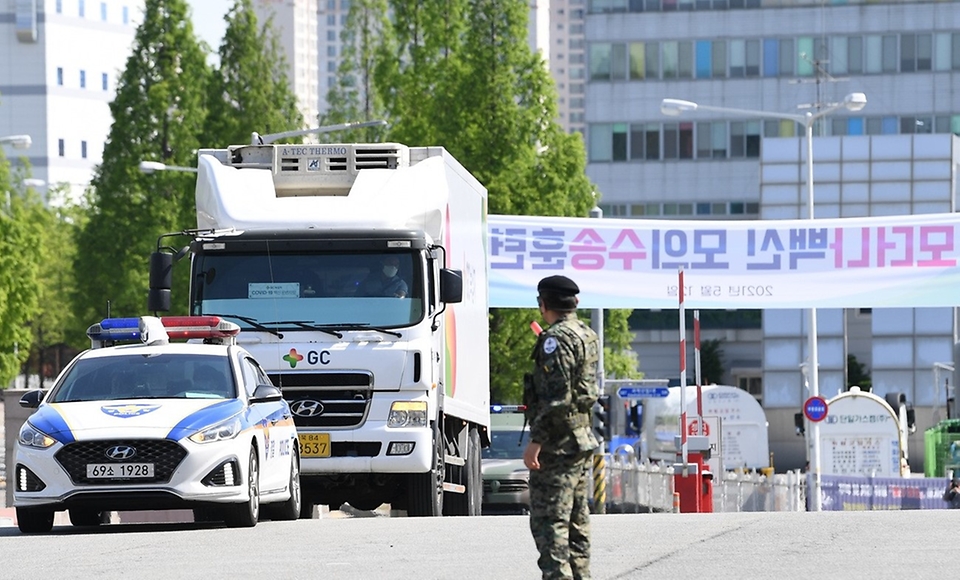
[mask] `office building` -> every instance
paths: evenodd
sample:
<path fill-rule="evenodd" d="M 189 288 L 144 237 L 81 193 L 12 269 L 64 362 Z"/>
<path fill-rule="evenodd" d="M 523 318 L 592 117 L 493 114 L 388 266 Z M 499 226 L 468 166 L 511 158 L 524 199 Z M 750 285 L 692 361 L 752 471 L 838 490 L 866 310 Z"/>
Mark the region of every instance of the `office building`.
<path fill-rule="evenodd" d="M 279 38 L 288 68 L 287 72 L 289 85 L 297 100 L 304 122 L 304 128 L 316 126 L 321 92 L 318 77 L 318 0 L 254 0 L 254 7 L 261 24 L 272 18 L 273 27 L 279 34 Z"/>
<path fill-rule="evenodd" d="M 956 139 L 943 139 L 933 146 L 921 135 L 960 133 L 960 13 L 955 2 L 815 2 L 804 0 L 591 0 L 586 15 L 587 84 L 586 89 L 586 136 L 589 176 L 599 186 L 605 217 L 676 219 L 778 219 L 807 217 L 802 170 L 794 171 L 793 196 L 783 195 L 782 184 L 764 180 L 768 149 L 793 147 L 797 165 L 804 128 L 793 121 L 702 111 L 667 118 L 660 111 L 664 97 L 718 107 L 797 114 L 817 111 L 855 91 L 867 95 L 868 106 L 857 112 L 837 110 L 815 124 L 816 151 L 821 152 L 826 166 L 816 169 L 816 218 L 848 217 L 956 211 Z M 919 430 L 944 417 L 942 385 L 934 384 L 934 363 L 950 363 L 958 327 L 951 309 L 872 309 L 819 310 L 821 393 L 829 397 L 844 387 L 849 354 L 868 367 L 876 393 L 903 392 L 916 407 Z M 772 450 L 785 449 L 782 467 L 799 468 L 804 464 L 788 440 L 794 437 L 793 418 L 803 401 L 803 379 L 798 365 L 806 358 L 804 316 L 798 311 L 711 313 L 713 327 L 704 336 L 723 339 L 726 372 L 721 381 L 739 385 L 759 397 L 768 412 Z M 675 313 L 637 312 L 634 317 L 641 368 L 651 378 L 677 376 Z M 895 176 L 830 174 L 827 169 L 843 167 L 844 159 L 828 156 L 866 142 L 869 152 L 864 167 L 909 171 Z M 918 471 L 922 457 L 922 434 L 910 438 L 911 464 Z M 935 171 L 919 152 L 933 148 Z"/>
<path fill-rule="evenodd" d="M 114 98 L 118 77 L 124 68 L 143 9 L 143 0 L 18 0 L 3 3 L 0 12 L 0 84 L 0 137 L 25 133 L 33 139 L 31 147 L 24 150 L 5 148 L 5 155 L 14 161 L 22 156 L 29 162 L 33 177 L 45 181 L 48 185 L 63 184 L 70 188 L 70 197 L 78 199 L 91 179 L 94 168 L 102 159 L 103 147 L 112 123 L 109 104 Z"/>

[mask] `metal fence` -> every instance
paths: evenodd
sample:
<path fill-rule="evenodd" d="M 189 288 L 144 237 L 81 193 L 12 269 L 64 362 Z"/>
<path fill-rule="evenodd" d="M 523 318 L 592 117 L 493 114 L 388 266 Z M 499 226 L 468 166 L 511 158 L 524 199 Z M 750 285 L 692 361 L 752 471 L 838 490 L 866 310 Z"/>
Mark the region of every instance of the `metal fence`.
<path fill-rule="evenodd" d="M 616 453 L 606 455 L 606 510 L 611 513 L 629 513 L 673 511 L 674 471 L 672 466 L 638 461 L 633 453 Z M 746 473 L 730 472 L 715 477 L 713 481 L 713 492 L 714 512 L 806 511 L 806 484 L 802 473 L 796 471 L 767 477 L 758 473 Z"/>

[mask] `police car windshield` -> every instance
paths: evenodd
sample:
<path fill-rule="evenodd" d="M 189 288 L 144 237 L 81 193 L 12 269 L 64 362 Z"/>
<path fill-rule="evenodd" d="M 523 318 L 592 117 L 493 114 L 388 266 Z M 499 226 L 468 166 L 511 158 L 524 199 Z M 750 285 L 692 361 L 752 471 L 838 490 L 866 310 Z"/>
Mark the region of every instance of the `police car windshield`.
<path fill-rule="evenodd" d="M 137 354 L 79 359 L 51 394 L 49 401 L 55 403 L 131 399 L 200 398 L 219 399 L 236 397 L 236 392 L 228 358 L 223 356 L 218 356 L 170 353 L 147 356 Z"/>
<path fill-rule="evenodd" d="M 529 429 L 523 430 L 521 439 L 521 429 L 505 429 L 503 430 L 491 430 L 491 445 L 487 448 L 483 449 L 482 456 L 485 459 L 522 459 L 524 449 L 528 441 L 528 437 Z"/>

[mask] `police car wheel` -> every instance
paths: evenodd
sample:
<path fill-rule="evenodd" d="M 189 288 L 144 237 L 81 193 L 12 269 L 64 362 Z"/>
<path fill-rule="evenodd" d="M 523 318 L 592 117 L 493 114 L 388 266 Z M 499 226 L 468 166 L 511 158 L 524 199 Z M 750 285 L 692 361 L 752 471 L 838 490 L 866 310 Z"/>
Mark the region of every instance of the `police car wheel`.
<path fill-rule="evenodd" d="M 259 478 L 258 459 L 256 449 L 251 448 L 249 461 L 248 476 L 249 498 L 247 502 L 229 505 L 226 509 L 225 516 L 225 522 L 228 527 L 254 527 L 257 523 L 259 516 Z"/>
<path fill-rule="evenodd" d="M 22 508 L 18 507 L 16 510 L 18 526 L 22 533 L 45 533 L 52 530 L 54 519 L 54 511 L 49 509 L 41 508 Z"/>
<path fill-rule="evenodd" d="M 74 508 L 68 510 L 70 522 L 73 526 L 82 527 L 89 527 L 98 526 L 104 521 L 103 512 L 89 509 L 78 509 Z"/>
<path fill-rule="evenodd" d="M 295 520 L 299 518 L 301 514 L 302 495 L 300 483 L 299 456 L 295 450 L 291 458 L 290 478 L 288 484 L 292 496 L 287 500 L 275 506 L 270 510 L 272 519 L 276 520 L 287 521 Z"/>

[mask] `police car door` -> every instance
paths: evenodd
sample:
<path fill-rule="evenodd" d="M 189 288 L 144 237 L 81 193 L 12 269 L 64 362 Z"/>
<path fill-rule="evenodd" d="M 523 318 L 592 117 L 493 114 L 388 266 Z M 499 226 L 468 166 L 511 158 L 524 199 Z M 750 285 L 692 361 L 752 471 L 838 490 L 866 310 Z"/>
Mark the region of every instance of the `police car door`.
<path fill-rule="evenodd" d="M 282 400 L 273 402 L 260 402 L 250 406 L 250 422 L 256 425 L 261 435 L 260 444 L 260 488 L 262 493 L 282 488 L 288 483 L 289 473 L 291 428 L 284 425 L 289 422 L 290 414 L 285 411 L 286 405 Z M 249 397 L 259 384 L 273 384 L 256 361 L 246 355 L 241 361 L 241 367 Z"/>

